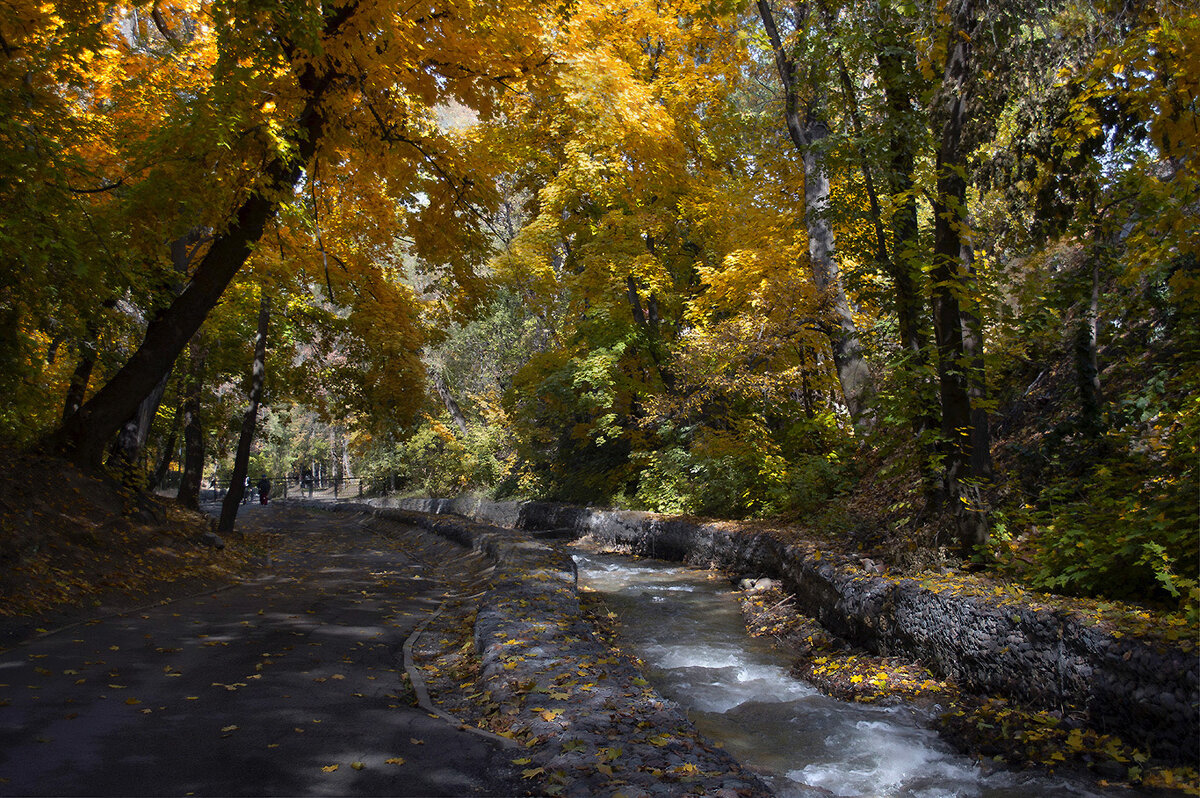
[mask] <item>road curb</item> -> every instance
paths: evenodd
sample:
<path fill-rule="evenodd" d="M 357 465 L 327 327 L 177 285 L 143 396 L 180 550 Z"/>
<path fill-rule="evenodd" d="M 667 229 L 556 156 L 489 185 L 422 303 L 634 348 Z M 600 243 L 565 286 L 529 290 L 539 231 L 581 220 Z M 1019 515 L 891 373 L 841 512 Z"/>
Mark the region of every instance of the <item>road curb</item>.
<path fill-rule="evenodd" d="M 475 646 L 482 663 L 477 689 L 510 710 L 514 735 L 525 741 L 526 775 L 548 795 L 589 796 L 623 789 L 650 796 L 709 795 L 769 796 L 772 791 L 731 756 L 701 737 L 680 708 L 657 693 L 631 662 L 612 653 L 581 615 L 574 559 L 523 532 L 476 523 L 464 518 L 348 503 L 322 505 L 325 510 L 371 512 L 378 518 L 418 527 L 484 554 L 496 564 L 491 586 L 482 597 L 474 629 Z"/>

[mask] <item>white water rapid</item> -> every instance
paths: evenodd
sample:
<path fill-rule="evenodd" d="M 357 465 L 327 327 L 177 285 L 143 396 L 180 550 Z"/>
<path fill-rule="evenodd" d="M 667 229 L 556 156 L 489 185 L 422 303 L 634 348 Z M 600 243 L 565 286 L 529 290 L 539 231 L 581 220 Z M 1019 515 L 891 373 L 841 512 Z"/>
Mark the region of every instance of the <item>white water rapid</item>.
<path fill-rule="evenodd" d="M 761 775 L 780 796 L 811 794 L 804 787 L 820 787 L 838 796 L 941 798 L 948 796 L 1016 798 L 1104 795 L 1099 792 L 1052 777 L 1005 771 L 986 772 L 923 727 L 914 711 L 904 707 L 880 708 L 832 699 L 788 675 L 788 661 L 767 643 L 747 635 L 737 602 L 725 580 L 707 572 L 654 561 L 576 553 L 580 584 L 600 593 L 606 605 L 619 616 L 621 648 L 645 661 L 648 677 L 662 695 L 682 706 L 700 731 Z"/>

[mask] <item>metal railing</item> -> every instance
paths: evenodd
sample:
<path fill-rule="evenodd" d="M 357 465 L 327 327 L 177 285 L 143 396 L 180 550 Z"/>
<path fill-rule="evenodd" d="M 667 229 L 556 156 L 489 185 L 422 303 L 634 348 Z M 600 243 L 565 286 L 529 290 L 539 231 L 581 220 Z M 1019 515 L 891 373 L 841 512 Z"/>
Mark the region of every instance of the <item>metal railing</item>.
<path fill-rule="evenodd" d="M 289 475 L 284 477 L 269 477 L 271 485 L 268 495 L 269 500 L 301 499 L 315 501 L 325 501 L 334 502 L 350 498 L 362 497 L 367 487 L 366 481 L 362 477 L 308 478 Z M 228 486 L 205 486 L 201 491 L 201 500 L 209 502 L 222 501 L 228 492 Z M 244 490 L 242 503 L 260 502 L 258 480 L 251 480 Z"/>

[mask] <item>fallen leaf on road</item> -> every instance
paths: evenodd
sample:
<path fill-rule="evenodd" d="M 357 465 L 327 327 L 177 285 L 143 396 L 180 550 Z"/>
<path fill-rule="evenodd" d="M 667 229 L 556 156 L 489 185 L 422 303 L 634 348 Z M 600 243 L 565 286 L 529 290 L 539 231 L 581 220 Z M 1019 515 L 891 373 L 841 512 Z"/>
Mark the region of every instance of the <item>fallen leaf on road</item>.
<path fill-rule="evenodd" d="M 405 763 L 405 759 L 401 757 L 393 757 L 385 760 L 385 764 L 399 765 L 403 765 Z"/>
<path fill-rule="evenodd" d="M 238 725 L 229 725 L 221 729 L 222 732 L 231 732 L 238 729 Z"/>
<path fill-rule="evenodd" d="M 329 773 L 338 770 L 340 766 L 339 764 L 333 764 L 331 765 L 323 766 L 322 771 Z"/>
<path fill-rule="evenodd" d="M 410 743 L 414 745 L 423 745 L 425 741 L 418 739 L 414 738 L 410 738 Z"/>
<path fill-rule="evenodd" d="M 355 770 L 363 770 L 366 764 L 360 761 L 356 761 L 351 763 L 351 767 Z"/>
<path fill-rule="evenodd" d="M 131 697 L 125 700 L 126 705 L 136 705 L 142 703 L 139 699 Z"/>

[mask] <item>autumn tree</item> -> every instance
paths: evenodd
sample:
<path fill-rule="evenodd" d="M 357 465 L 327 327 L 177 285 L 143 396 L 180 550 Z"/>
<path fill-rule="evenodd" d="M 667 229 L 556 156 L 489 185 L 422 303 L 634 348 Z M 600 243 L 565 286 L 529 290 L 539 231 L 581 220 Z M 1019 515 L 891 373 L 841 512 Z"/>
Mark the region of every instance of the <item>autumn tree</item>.
<path fill-rule="evenodd" d="M 825 151 L 830 130 L 829 90 L 822 76 L 830 60 L 819 43 L 829 36 L 808 3 L 796 2 L 791 5 L 789 41 L 785 42 L 769 0 L 758 0 L 757 6 L 770 46 L 784 96 L 784 118 L 790 139 L 803 159 L 805 175 L 804 198 L 804 218 L 808 236 L 808 257 L 814 283 L 827 305 L 831 321 L 830 337 L 834 361 L 848 410 L 856 425 L 866 421 L 872 388 L 872 380 L 835 256 L 836 248 L 830 204 L 830 180 Z"/>
<path fill-rule="evenodd" d="M 464 165 L 428 122 L 439 99 L 447 96 L 479 106 L 486 114 L 490 98 L 534 63 L 536 13 L 520 5 L 502 9 L 410 7 L 405 15 L 352 2 L 315 9 L 281 9 L 264 13 L 234 2 L 190 9 L 194 38 L 169 40 L 174 53 L 212 52 L 207 84 L 191 95 L 193 112 L 168 129 L 177 137 L 193 137 L 199 150 L 219 151 L 226 141 L 235 142 L 240 164 L 225 162 L 227 172 L 213 203 L 226 211 L 190 272 L 184 289 L 150 318 L 140 345 L 116 374 L 54 433 L 52 444 L 82 463 L 95 464 L 112 436 L 168 370 L 241 267 L 282 202 L 291 200 L 301 175 L 307 170 L 312 184 L 321 178 L 318 163 L 339 164 L 344 147 L 357 147 L 356 174 L 387 188 L 391 204 L 398 207 L 419 194 L 428 201 L 407 216 L 428 223 L 439 212 L 460 227 L 456 209 L 470 205 Z M 119 31 L 96 18 L 79 28 L 108 53 Z M 133 184 L 139 176 L 121 173 L 117 178 Z M 208 128 L 216 114 L 224 127 Z M 436 236 L 417 237 L 426 246 Z M 433 227 L 446 236 L 446 224 Z M 240 120 L 231 131 L 228 120 Z"/>

